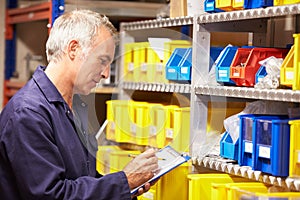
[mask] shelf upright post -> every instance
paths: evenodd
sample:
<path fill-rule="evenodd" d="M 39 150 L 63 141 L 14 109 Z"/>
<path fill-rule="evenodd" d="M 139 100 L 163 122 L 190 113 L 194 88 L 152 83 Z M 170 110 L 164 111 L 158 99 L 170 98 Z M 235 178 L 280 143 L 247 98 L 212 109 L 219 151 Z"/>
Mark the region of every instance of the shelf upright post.
<path fill-rule="evenodd" d="M 195 90 L 195 85 L 207 85 L 208 81 L 210 53 L 210 32 L 205 29 L 198 21 L 198 17 L 194 17 L 193 30 L 193 45 L 192 66 L 191 99 L 191 114 L 190 137 L 190 152 L 193 157 L 199 157 L 203 156 L 204 145 L 206 144 L 207 117 L 208 109 L 208 103 L 207 99 L 203 99 L 196 95 Z"/>

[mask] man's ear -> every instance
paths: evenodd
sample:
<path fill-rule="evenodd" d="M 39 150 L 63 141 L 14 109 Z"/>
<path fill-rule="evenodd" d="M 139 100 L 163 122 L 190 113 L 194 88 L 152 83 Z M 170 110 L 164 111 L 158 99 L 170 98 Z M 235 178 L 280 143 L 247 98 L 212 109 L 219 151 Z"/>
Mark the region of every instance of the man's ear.
<path fill-rule="evenodd" d="M 77 54 L 78 54 L 79 48 L 79 44 L 77 40 L 71 40 L 68 45 L 68 50 L 67 48 L 68 55 L 70 59 L 70 60 L 74 60 Z"/>

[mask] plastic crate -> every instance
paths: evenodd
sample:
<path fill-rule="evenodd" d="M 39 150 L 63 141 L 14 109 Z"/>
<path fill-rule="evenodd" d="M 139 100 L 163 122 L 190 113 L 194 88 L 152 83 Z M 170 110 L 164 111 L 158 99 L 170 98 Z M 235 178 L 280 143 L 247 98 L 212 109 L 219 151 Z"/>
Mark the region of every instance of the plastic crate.
<path fill-rule="evenodd" d="M 121 149 L 122 150 L 112 150 L 109 155 L 110 169 L 110 173 L 119 172 L 117 171 L 122 171 L 125 166 L 133 159 L 130 155 L 137 155 L 141 153 L 140 151 L 129 150 L 125 150 Z"/>
<path fill-rule="evenodd" d="M 266 68 L 265 66 L 260 66 L 260 67 L 255 76 L 255 85 L 257 83 L 267 75 Z"/>
<path fill-rule="evenodd" d="M 223 174 L 217 173 L 215 174 L 190 174 L 186 177 L 188 177 L 188 194 L 189 200 L 208 200 L 212 199 L 212 184 L 221 183 L 245 182 L 249 182 L 251 180 L 243 178 L 242 177 L 232 176 L 228 174 Z M 176 199 L 178 198 L 173 198 Z"/>
<path fill-rule="evenodd" d="M 290 122 L 289 120 L 290 128 L 290 152 L 289 171 L 289 176 L 292 177 L 300 177 L 300 120 L 291 120 Z"/>
<path fill-rule="evenodd" d="M 187 177 L 189 173 L 190 169 L 190 163 L 189 162 L 183 164 L 166 174 L 162 177 L 160 179 L 156 184 L 156 200 L 175 200 L 173 199 L 187 200 L 188 198 L 188 186 L 187 188 L 188 183 L 188 179 Z"/>
<path fill-rule="evenodd" d="M 221 53 L 217 59 L 216 68 L 216 81 L 219 82 L 230 85 L 234 85 L 235 84 L 230 78 L 230 67 L 234 57 L 237 51 L 238 47 L 232 46 L 227 46 Z"/>
<path fill-rule="evenodd" d="M 257 182 L 236 182 L 234 183 L 212 183 L 212 200 L 232 200 L 237 199 L 239 198 L 235 198 L 234 191 L 232 188 L 235 187 L 242 188 L 249 191 L 249 190 L 255 192 L 267 192 L 268 190 L 267 186 L 265 184 Z"/>
<path fill-rule="evenodd" d="M 283 62 L 280 69 L 280 84 L 283 85 L 287 86 L 292 87 L 294 79 L 294 55 L 295 49 L 293 44 L 289 52 L 283 61 Z"/>
<path fill-rule="evenodd" d="M 148 141 L 150 133 L 150 124 L 151 122 L 149 110 L 149 103 L 145 102 L 137 102 L 131 101 L 132 116 L 132 120 L 130 123 L 130 132 L 133 138 L 130 142 L 139 145 L 148 145 Z"/>
<path fill-rule="evenodd" d="M 239 116 L 240 120 L 240 127 L 239 146 L 240 148 L 238 161 L 239 165 L 243 166 L 247 166 L 254 167 L 254 160 L 255 154 L 254 156 L 255 150 L 254 152 L 253 136 L 254 122 L 256 115 L 250 114 L 244 114 L 246 115 L 241 115 Z"/>
<path fill-rule="evenodd" d="M 241 190 L 245 190 L 249 192 L 268 192 L 268 185 L 263 184 L 265 183 L 257 182 L 250 182 L 248 183 L 232 183 L 226 184 L 225 188 L 227 197 L 227 200 L 239 200 L 240 198 L 237 191 Z"/>
<path fill-rule="evenodd" d="M 258 117 L 255 121 L 256 124 L 254 132 L 254 138 L 255 151 L 256 151 L 255 155 L 254 170 L 257 170 L 277 176 L 285 177 L 289 175 L 289 162 L 286 161 L 289 160 L 290 138 L 290 125 L 289 127 L 287 116 L 264 116 L 262 117 Z"/>
<path fill-rule="evenodd" d="M 124 45 L 124 76 L 124 80 L 129 81 L 133 81 L 134 79 L 133 75 L 134 67 L 134 43 L 128 43 Z"/>
<path fill-rule="evenodd" d="M 209 13 L 224 12 L 224 11 L 218 8 L 216 8 L 215 4 L 216 4 L 215 0 L 205 0 L 204 3 L 204 11 Z"/>
<path fill-rule="evenodd" d="M 155 77 L 162 77 L 163 73 L 164 75 L 163 71 L 164 71 L 162 62 L 157 54 L 154 50 L 154 49 L 150 47 L 148 48 L 147 57 L 147 61 L 148 65 L 147 66 L 147 70 L 146 74 L 147 78 L 146 77 L 147 82 L 151 83 L 154 82 L 158 82 L 157 78 Z"/>
<path fill-rule="evenodd" d="M 244 7 L 245 9 L 260 8 L 271 6 L 273 6 L 273 0 L 259 0 L 261 1 L 253 0 L 244 0 Z"/>
<path fill-rule="evenodd" d="M 239 146 L 239 140 L 237 140 L 234 144 L 231 137 L 229 133 L 227 132 L 225 132 L 220 142 L 220 156 L 226 158 L 234 160 L 238 160 Z"/>
<path fill-rule="evenodd" d="M 233 3 L 233 1 L 231 0 L 215 0 L 215 7 L 221 10 L 227 11 L 231 11 L 234 10 Z"/>
<path fill-rule="evenodd" d="M 180 67 L 178 79 L 180 81 L 189 81 L 190 83 L 191 79 L 192 63 L 192 48 L 188 48 L 185 53 L 183 58 L 180 62 L 179 65 Z"/>
<path fill-rule="evenodd" d="M 151 104 L 150 107 L 150 117 L 152 122 L 150 126 L 149 140 L 148 142 L 150 146 L 154 147 L 161 148 L 167 145 L 168 144 L 166 139 L 165 132 L 165 126 L 167 118 L 167 111 L 163 105 L 161 104 Z"/>
<path fill-rule="evenodd" d="M 176 48 L 172 54 L 171 55 L 166 65 L 166 78 L 169 80 L 175 80 L 175 81 L 179 80 L 180 73 L 181 71 L 179 63 L 183 60 L 187 50 L 187 48 Z"/>
<path fill-rule="evenodd" d="M 103 175 L 110 173 L 110 153 L 113 151 L 119 150 L 121 149 L 117 146 L 98 146 L 98 149 L 96 157 L 96 169 L 98 172 L 99 173 Z"/>
<path fill-rule="evenodd" d="M 258 70 L 260 66 L 258 62 L 269 57 L 273 56 L 277 58 L 284 58 L 288 52 L 288 49 L 272 48 L 258 48 L 254 47 L 256 48 L 252 48 L 245 62 L 237 62 L 236 57 L 239 61 L 241 59 L 236 56 L 238 55 L 237 53 L 232 64 L 230 68 L 230 79 L 231 77 L 236 84 L 236 85 L 241 86 L 254 86 L 255 82 L 255 75 Z M 241 63 L 243 63 L 243 66 L 241 66 Z M 245 58 L 242 59 L 244 61 Z"/>
<path fill-rule="evenodd" d="M 300 34 L 293 34 L 294 40 L 294 75 L 292 89 L 295 90 L 300 90 L 300 68 L 299 64 L 300 60 Z"/>
<path fill-rule="evenodd" d="M 132 114 L 133 114 L 131 106 L 131 101 L 123 100 L 109 100 L 111 101 L 107 101 L 107 114 L 108 124 L 106 130 L 106 138 L 117 142 L 132 143 L 133 139 L 131 134 L 131 130 L 130 125 L 133 118 Z"/>
<path fill-rule="evenodd" d="M 233 0 L 232 7 L 236 10 L 240 10 L 244 9 L 244 0 Z"/>
<path fill-rule="evenodd" d="M 273 5 L 274 3 L 274 6 L 284 5 L 293 4 L 300 3 L 300 0 L 274 0 Z"/>
<path fill-rule="evenodd" d="M 239 198 L 241 200 L 262 200 L 260 199 L 267 200 L 300 200 L 300 193 L 298 192 L 252 192 L 245 190 L 241 189 L 237 189 L 236 194 Z"/>
<path fill-rule="evenodd" d="M 170 144 L 173 148 L 180 152 L 189 152 L 190 140 L 190 134 L 189 136 L 190 130 L 190 107 L 185 107 L 181 108 L 175 108 L 174 111 L 174 136 L 172 141 Z"/>
<path fill-rule="evenodd" d="M 133 81 L 136 82 L 140 82 L 140 80 L 146 80 L 147 78 L 147 49 L 150 47 L 149 42 L 137 42 L 139 43 L 134 43 L 134 49 L 133 62 L 134 60 Z"/>

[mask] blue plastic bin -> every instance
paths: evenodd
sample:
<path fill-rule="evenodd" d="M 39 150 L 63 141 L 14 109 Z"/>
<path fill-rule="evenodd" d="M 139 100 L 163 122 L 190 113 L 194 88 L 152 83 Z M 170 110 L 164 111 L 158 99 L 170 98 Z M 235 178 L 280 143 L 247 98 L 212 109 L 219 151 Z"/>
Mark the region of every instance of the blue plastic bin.
<path fill-rule="evenodd" d="M 277 176 L 286 177 L 289 175 L 289 162 L 290 134 L 290 127 L 287 117 L 275 117 L 276 118 L 284 118 L 282 119 L 269 119 L 265 117 L 260 117 L 255 120 L 256 126 L 256 135 L 255 139 L 256 153 L 254 170 L 257 170 Z"/>
<path fill-rule="evenodd" d="M 235 85 L 235 84 L 230 78 L 230 66 L 237 50 L 238 48 L 239 47 L 231 46 L 227 46 L 221 54 L 219 55 L 218 60 L 216 64 L 216 80 L 217 82 L 221 82 L 228 85 Z"/>
<path fill-rule="evenodd" d="M 210 56 L 209 67 L 209 71 L 217 59 L 224 48 L 222 47 L 211 47 L 210 50 Z"/>
<path fill-rule="evenodd" d="M 254 164 L 255 150 L 253 143 L 253 131 L 255 123 L 254 124 L 255 117 L 259 116 L 258 115 L 250 114 L 245 114 L 243 115 L 239 115 L 240 121 L 239 147 L 240 147 L 239 152 L 238 160 L 238 164 L 241 166 L 249 166 L 253 168 L 254 168 Z"/>
<path fill-rule="evenodd" d="M 179 73 L 178 80 L 181 81 L 189 81 L 191 80 L 191 76 L 192 60 L 192 48 L 188 48 L 185 53 L 185 54 L 179 64 L 180 70 L 179 68 Z"/>
<path fill-rule="evenodd" d="M 220 156 L 226 158 L 238 161 L 239 145 L 239 140 L 238 140 L 234 143 L 229 133 L 227 132 L 225 132 L 220 142 Z"/>
<path fill-rule="evenodd" d="M 180 68 L 179 64 L 184 57 L 185 54 L 187 50 L 187 48 L 176 48 L 171 55 L 166 65 L 166 79 L 171 80 L 178 80 L 178 79 L 180 72 Z"/>
<path fill-rule="evenodd" d="M 260 80 L 261 79 L 263 78 L 267 75 L 266 68 L 265 66 L 261 66 L 257 72 L 255 78 L 255 83 L 258 83 Z"/>
<path fill-rule="evenodd" d="M 205 0 L 204 3 L 204 11 L 210 13 L 222 12 L 224 11 L 220 9 L 215 7 L 215 0 Z"/>
<path fill-rule="evenodd" d="M 273 6 L 273 0 L 244 0 L 244 9 L 260 8 L 271 6 Z"/>

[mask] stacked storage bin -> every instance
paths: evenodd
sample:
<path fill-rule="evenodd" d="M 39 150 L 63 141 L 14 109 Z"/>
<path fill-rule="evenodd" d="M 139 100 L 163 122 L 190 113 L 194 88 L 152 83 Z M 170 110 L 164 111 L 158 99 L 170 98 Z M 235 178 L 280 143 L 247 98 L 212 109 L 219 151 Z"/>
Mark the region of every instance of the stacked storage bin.
<path fill-rule="evenodd" d="M 300 120 L 292 120 L 288 123 L 291 125 L 290 130 L 290 152 L 289 171 L 289 176 L 292 177 L 300 177 L 300 139 L 299 135 L 300 131 Z"/>
<path fill-rule="evenodd" d="M 273 56 L 277 58 L 285 58 L 289 50 L 288 49 L 272 48 L 255 48 L 249 49 L 245 48 L 247 49 L 238 49 L 230 68 L 230 78 L 234 81 L 236 85 L 241 86 L 254 86 L 255 82 L 255 77 L 258 70 L 260 68 L 259 61 L 263 60 L 269 57 Z M 240 64 L 242 63 L 243 65 Z"/>
<path fill-rule="evenodd" d="M 240 140 L 239 144 L 240 148 L 239 155 L 239 165 L 252 167 L 252 169 L 257 170 L 277 176 L 281 176 L 285 177 L 288 176 L 289 164 L 286 160 L 289 159 L 289 142 L 290 129 L 287 116 L 265 115 L 257 115 L 248 114 L 244 115 L 240 115 Z"/>

